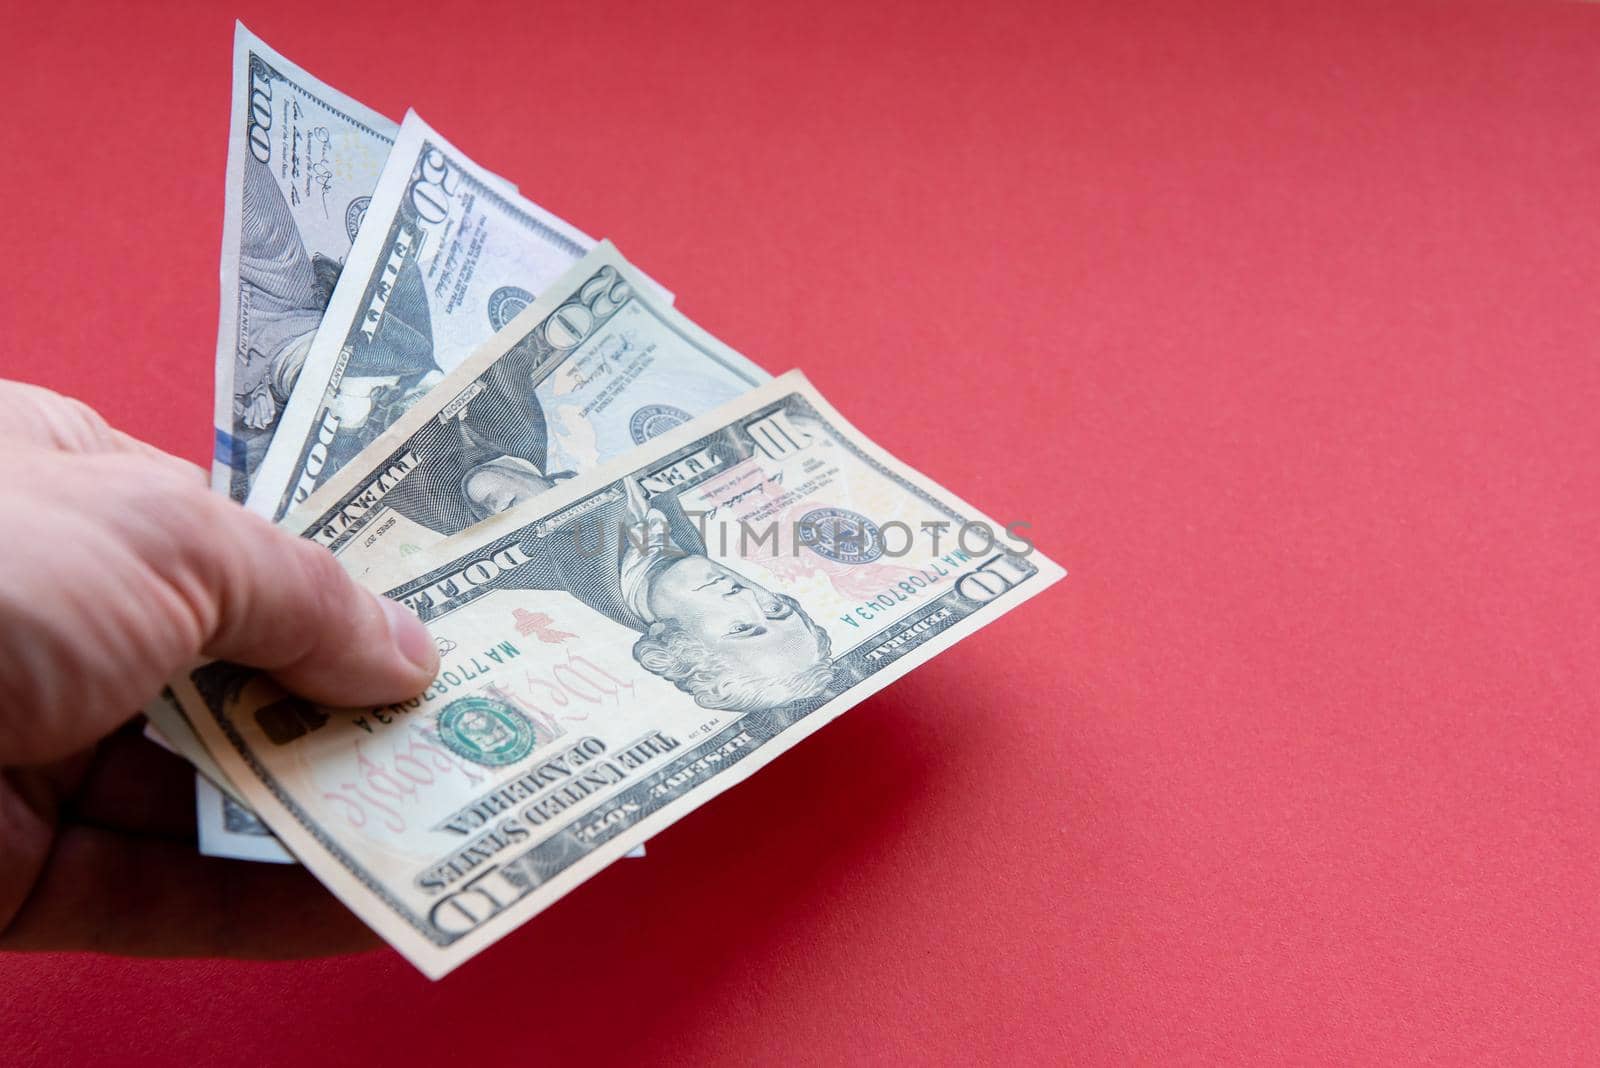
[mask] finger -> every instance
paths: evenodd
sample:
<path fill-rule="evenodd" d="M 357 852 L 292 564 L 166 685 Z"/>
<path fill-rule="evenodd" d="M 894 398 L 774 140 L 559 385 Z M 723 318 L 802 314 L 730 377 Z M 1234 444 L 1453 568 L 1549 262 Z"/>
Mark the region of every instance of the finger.
<path fill-rule="evenodd" d="M 121 452 L 144 456 L 201 481 L 206 477 L 202 469 L 110 426 L 96 411 L 83 402 L 40 386 L 0 379 L 0 408 L 7 417 L 0 423 L 0 440 L 14 441 L 58 451 L 83 454 Z"/>
<path fill-rule="evenodd" d="M 167 452 L 115 428 L 110 428 L 106 442 L 108 449 L 140 455 L 171 469 L 183 477 L 203 485 L 209 484 L 209 472 L 198 465 Z"/>
<path fill-rule="evenodd" d="M 206 592 L 216 611 L 202 648 L 203 654 L 268 670 L 289 690 L 323 704 L 349 706 L 389 703 L 413 697 L 428 685 L 438 668 L 438 656 L 433 639 L 418 618 L 405 607 L 374 594 L 355 583 L 325 548 L 295 537 L 243 509 L 207 494 L 214 511 L 225 520 L 226 538 L 214 535 L 219 526 L 197 531 L 189 550 L 204 557 L 200 570 L 210 584 Z"/>
<path fill-rule="evenodd" d="M 86 404 L 43 387 L 19 382 L 0 380 L 0 407 L 7 415 L 0 423 L 0 439 L 20 441 L 71 452 L 100 451 L 110 428 L 98 414 Z"/>
<path fill-rule="evenodd" d="M 76 787 L 86 763 L 80 758 L 35 768 L 0 769 L 0 931 L 4 930 L 9 920 L 21 909 L 49 856 L 62 800 Z"/>
<path fill-rule="evenodd" d="M 91 765 L 69 807 L 71 822 L 107 829 L 160 836 L 192 846 L 196 839 L 195 769 L 191 764 L 145 739 L 137 722 L 119 730 L 97 746 Z"/>
<path fill-rule="evenodd" d="M 225 956 L 261 959 L 283 959 L 357 952 L 378 945 L 376 936 L 302 868 L 241 862 L 201 856 L 189 845 L 82 826 L 63 828 L 42 875 L 9 928 L 0 935 L 0 949 L 40 951 L 85 951 L 144 956 Z"/>

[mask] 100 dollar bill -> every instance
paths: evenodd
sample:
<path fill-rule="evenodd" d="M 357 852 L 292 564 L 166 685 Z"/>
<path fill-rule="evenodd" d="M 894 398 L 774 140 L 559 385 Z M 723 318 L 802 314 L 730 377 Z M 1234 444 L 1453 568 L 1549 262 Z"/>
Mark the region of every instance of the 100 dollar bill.
<path fill-rule="evenodd" d="M 221 275 L 221 305 L 216 360 L 212 487 L 242 501 L 278 425 L 397 133 L 397 125 L 306 73 L 236 23 Z"/>
<path fill-rule="evenodd" d="M 506 934 L 629 849 L 747 776 L 860 700 L 1062 577 L 1061 569 L 957 498 L 874 446 L 835 412 L 798 373 L 790 373 L 592 473 L 405 560 L 405 571 L 370 578 L 423 617 L 442 650 L 441 672 L 420 698 L 392 706 L 353 710 L 320 709 L 285 694 L 259 673 L 221 662 L 202 666 L 174 680 L 174 688 L 208 748 L 263 819 L 331 890 L 425 973 L 436 978 Z"/>
<path fill-rule="evenodd" d="M 402 416 L 404 412 L 582 256 L 594 243 L 588 236 L 511 191 L 503 181 L 467 158 L 413 113 L 407 114 L 367 210 L 367 216 L 306 359 L 300 378 L 246 500 L 251 509 L 277 520 L 310 494 Z"/>
<path fill-rule="evenodd" d="M 352 575 L 404 558 L 585 472 L 769 380 L 770 376 L 661 301 L 656 287 L 604 241 L 542 295 L 283 521 L 287 527 L 332 549 Z"/>

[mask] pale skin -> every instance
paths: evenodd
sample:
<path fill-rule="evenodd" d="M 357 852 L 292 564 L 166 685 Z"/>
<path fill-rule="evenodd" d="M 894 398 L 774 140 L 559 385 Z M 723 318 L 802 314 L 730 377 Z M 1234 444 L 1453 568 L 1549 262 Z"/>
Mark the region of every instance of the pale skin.
<path fill-rule="evenodd" d="M 224 658 L 268 670 L 286 688 L 319 703 L 351 707 L 405 700 L 425 689 L 438 667 L 435 644 L 413 614 L 357 586 L 324 549 L 294 537 L 210 491 L 200 469 L 116 431 L 82 404 L 36 387 L 0 381 L 0 785 L 0 948 L 96 951 L 156 955 L 296 956 L 348 951 L 376 944 L 375 937 L 301 868 L 204 858 L 194 848 L 192 768 L 141 738 L 130 721 L 169 677 L 199 656 Z"/>

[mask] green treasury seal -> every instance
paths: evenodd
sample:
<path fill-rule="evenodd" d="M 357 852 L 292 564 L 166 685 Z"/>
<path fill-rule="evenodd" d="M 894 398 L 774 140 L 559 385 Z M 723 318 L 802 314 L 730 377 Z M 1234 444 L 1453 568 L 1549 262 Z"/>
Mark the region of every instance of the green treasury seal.
<path fill-rule="evenodd" d="M 532 722 L 522 713 L 502 701 L 482 695 L 461 697 L 449 703 L 438 715 L 437 722 L 440 738 L 450 750 L 463 758 L 485 766 L 504 766 L 525 758 L 536 746 L 536 733 Z"/>

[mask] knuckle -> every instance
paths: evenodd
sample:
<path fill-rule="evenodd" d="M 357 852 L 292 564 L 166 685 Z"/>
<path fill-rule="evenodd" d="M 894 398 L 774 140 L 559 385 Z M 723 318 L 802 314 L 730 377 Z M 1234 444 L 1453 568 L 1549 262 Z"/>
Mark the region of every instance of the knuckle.
<path fill-rule="evenodd" d="M 80 400 L 60 394 L 45 387 L 25 387 L 26 393 L 18 399 L 32 406 L 46 442 L 64 451 L 79 452 L 97 451 L 106 445 L 110 434 L 110 427 L 95 410 Z"/>

